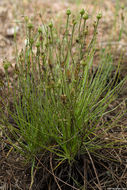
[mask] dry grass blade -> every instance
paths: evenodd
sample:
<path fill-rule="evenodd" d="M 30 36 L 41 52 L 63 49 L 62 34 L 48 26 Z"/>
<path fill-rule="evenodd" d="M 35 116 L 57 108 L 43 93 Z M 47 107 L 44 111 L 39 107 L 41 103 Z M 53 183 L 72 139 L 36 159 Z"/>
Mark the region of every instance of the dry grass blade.
<path fill-rule="evenodd" d="M 60 179 L 59 177 L 55 176 L 57 180 L 61 181 L 62 183 L 70 187 L 75 190 L 81 190 L 75 187 Z M 47 170 L 47 166 L 46 168 L 45 166 L 35 155 L 36 160 L 41 164 L 39 165 L 43 165 L 41 166 L 54 177 L 52 172 L 48 169 Z"/>
<path fill-rule="evenodd" d="M 87 161 L 84 157 L 84 190 L 88 189 L 87 188 Z"/>
<path fill-rule="evenodd" d="M 94 163 L 92 158 L 88 150 L 87 151 L 87 147 L 86 149 L 92 164 L 96 177 L 97 181 L 98 181 L 98 185 L 96 184 L 98 186 L 99 190 L 103 190 L 102 189 L 98 176 Z"/>
<path fill-rule="evenodd" d="M 59 189 L 60 190 L 62 190 L 60 186 L 54 173 L 54 170 L 52 164 L 52 152 L 50 155 L 50 164 L 52 173 L 55 181 Z"/>

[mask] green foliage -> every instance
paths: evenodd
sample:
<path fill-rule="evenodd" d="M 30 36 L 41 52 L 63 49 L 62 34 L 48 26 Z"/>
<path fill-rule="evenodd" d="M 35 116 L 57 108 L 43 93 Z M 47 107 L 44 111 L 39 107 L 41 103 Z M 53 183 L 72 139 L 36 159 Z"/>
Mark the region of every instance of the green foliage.
<path fill-rule="evenodd" d="M 68 159 L 69 162 L 73 161 L 76 155 L 79 153 L 81 154 L 88 151 L 93 152 L 98 149 L 111 147 L 117 142 L 106 142 L 102 135 L 112 126 L 105 123 L 101 122 L 103 116 L 107 113 L 107 109 L 109 105 L 115 97 L 115 94 L 119 89 L 122 84 L 114 85 L 114 79 L 111 78 L 112 66 L 112 59 L 110 55 L 106 53 L 103 48 L 100 52 L 100 60 L 96 70 L 94 64 L 94 57 L 96 50 L 96 44 L 97 30 L 101 14 L 97 14 L 97 20 L 94 24 L 93 38 L 87 44 L 87 36 L 89 32 L 88 28 L 86 24 L 88 17 L 88 13 L 82 9 L 80 13 L 80 21 L 71 20 L 70 16 L 71 12 L 68 8 L 66 13 L 67 19 L 64 34 L 58 34 L 54 27 L 52 22 L 47 26 L 40 26 L 36 34 L 32 31 L 34 26 L 31 23 L 27 24 L 27 37 L 25 49 L 20 54 L 18 58 L 18 63 L 15 70 L 18 80 L 13 82 L 13 93 L 14 111 L 8 110 L 16 125 L 7 125 L 13 136 L 13 137 L 10 141 L 16 140 L 17 144 L 13 144 L 19 151 L 31 159 L 36 155 L 46 149 L 47 150 L 56 154 L 62 160 Z"/>

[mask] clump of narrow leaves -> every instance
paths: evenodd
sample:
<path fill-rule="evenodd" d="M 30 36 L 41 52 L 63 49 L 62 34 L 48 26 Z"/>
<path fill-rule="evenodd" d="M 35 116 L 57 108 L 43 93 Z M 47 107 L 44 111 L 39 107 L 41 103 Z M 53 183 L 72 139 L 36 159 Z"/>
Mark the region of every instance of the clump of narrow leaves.
<path fill-rule="evenodd" d="M 13 119 L 15 125 L 7 125 L 13 135 L 13 139 L 9 139 L 12 143 L 15 138 L 17 143 L 12 145 L 29 158 L 34 160 L 35 155 L 44 151 L 47 150 L 57 155 L 58 159 L 63 160 L 67 160 L 71 163 L 77 155 L 87 152 L 94 152 L 99 149 L 112 147 L 118 143 L 111 140 L 105 140 L 104 135 L 113 125 L 102 122 L 102 118 L 106 113 L 110 103 L 114 100 L 115 96 L 114 94 L 118 91 L 123 82 L 114 85 L 115 76 L 111 79 L 112 65 L 112 59 L 110 55 L 106 53 L 104 49 L 100 51 L 100 60 L 96 70 L 94 64 L 94 57 L 96 50 L 96 42 L 98 25 L 102 15 L 99 13 L 96 18 L 94 25 L 93 35 L 89 43 L 86 43 L 89 30 L 87 23 L 89 16 L 87 12 L 83 10 L 80 11 L 80 20 L 71 17 L 71 11 L 68 9 L 66 13 L 67 20 L 63 34 L 59 34 L 51 21 L 48 25 L 41 25 L 36 33 L 33 30 L 34 26 L 27 20 L 27 35 L 26 44 L 24 50 L 19 54 L 18 61 L 15 68 L 15 72 L 17 76 L 17 81 L 14 81 L 12 87 L 8 89 L 11 92 L 13 88 L 13 105 L 14 109 L 13 112 L 8 109 L 8 113 Z"/>

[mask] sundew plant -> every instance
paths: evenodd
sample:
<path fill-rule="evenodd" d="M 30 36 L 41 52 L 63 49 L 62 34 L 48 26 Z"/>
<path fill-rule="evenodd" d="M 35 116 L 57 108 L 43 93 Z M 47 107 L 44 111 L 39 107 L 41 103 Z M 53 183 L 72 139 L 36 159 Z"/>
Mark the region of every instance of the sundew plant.
<path fill-rule="evenodd" d="M 94 64 L 94 57 L 97 50 L 96 45 L 97 33 L 99 22 L 102 16 L 100 12 L 97 16 L 93 26 L 94 28 L 92 38 L 88 41 L 89 29 L 87 23 L 89 16 L 87 12 L 82 9 L 80 12 L 80 20 L 71 17 L 71 11 L 68 9 L 66 13 L 67 21 L 63 33 L 60 34 L 55 28 L 52 22 L 47 25 L 43 25 L 38 28 L 38 31 L 35 32 L 33 24 L 26 18 L 27 34 L 27 38 L 25 48 L 18 54 L 17 63 L 15 67 L 15 74 L 18 79 L 13 81 L 12 86 L 8 81 L 8 90 L 9 90 L 13 100 L 13 111 L 8 108 L 8 113 L 13 120 L 13 123 L 5 122 L 11 134 L 8 138 L 11 144 L 29 159 L 34 160 L 34 157 L 45 150 L 53 153 L 61 160 L 67 160 L 70 164 L 78 154 L 83 154 L 88 152 L 96 152 L 96 150 L 116 146 L 117 142 L 110 139 L 106 140 L 103 136 L 112 126 L 112 124 L 101 122 L 103 117 L 112 110 L 109 110 L 109 105 L 116 97 L 116 93 L 120 88 L 123 82 L 123 81 L 118 84 L 116 79 L 117 73 L 111 78 L 112 68 L 113 68 L 111 55 L 106 53 L 104 49 L 100 50 L 99 55 L 100 57 L 96 68 Z M 6 75 L 8 76 L 8 66 L 5 64 Z M 7 76 L 7 82 L 9 79 Z"/>

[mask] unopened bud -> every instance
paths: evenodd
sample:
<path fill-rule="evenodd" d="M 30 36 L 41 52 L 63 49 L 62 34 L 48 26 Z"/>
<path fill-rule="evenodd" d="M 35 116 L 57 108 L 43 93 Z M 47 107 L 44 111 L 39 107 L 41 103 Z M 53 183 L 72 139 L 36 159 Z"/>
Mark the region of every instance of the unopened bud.
<path fill-rule="evenodd" d="M 84 9 L 81 9 L 80 14 L 82 17 L 84 15 L 85 11 Z"/>
<path fill-rule="evenodd" d="M 95 20 L 93 24 L 94 28 L 97 26 L 97 22 Z"/>
<path fill-rule="evenodd" d="M 98 15 L 96 17 L 99 21 L 102 17 L 102 13 L 98 13 Z"/>
<path fill-rule="evenodd" d="M 70 9 L 67 9 L 66 13 L 68 16 L 72 14 L 71 13 Z"/>
<path fill-rule="evenodd" d="M 36 45 L 37 48 L 41 47 L 40 46 L 40 42 L 37 42 Z"/>
<path fill-rule="evenodd" d="M 89 18 L 88 12 L 85 12 L 83 16 L 83 19 L 86 20 Z"/>
<path fill-rule="evenodd" d="M 53 23 L 51 21 L 48 26 L 49 26 L 50 29 L 54 28 L 53 27 Z"/>
<path fill-rule="evenodd" d="M 78 24 L 77 23 L 77 22 L 74 18 L 72 21 L 73 26 L 74 25 Z"/>
<path fill-rule="evenodd" d="M 30 29 L 32 29 L 33 28 L 33 24 L 32 23 L 28 23 L 27 27 Z"/>
<path fill-rule="evenodd" d="M 39 34 L 40 33 L 42 33 L 42 28 L 40 26 L 38 29 Z"/>

